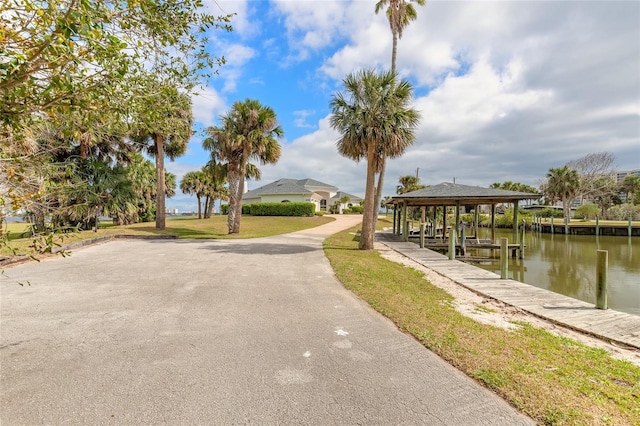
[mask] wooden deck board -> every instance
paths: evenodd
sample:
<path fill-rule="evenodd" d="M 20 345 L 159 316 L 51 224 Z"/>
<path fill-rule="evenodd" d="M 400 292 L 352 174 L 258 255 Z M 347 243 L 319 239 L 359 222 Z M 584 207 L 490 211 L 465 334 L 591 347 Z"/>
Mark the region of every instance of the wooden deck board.
<path fill-rule="evenodd" d="M 609 310 L 596 309 L 593 303 L 586 302 L 513 280 L 501 280 L 497 274 L 457 260 L 452 261 L 446 256 L 428 249 L 416 248 L 416 244 L 404 242 L 391 233 L 377 233 L 378 240 L 390 248 L 418 262 L 437 273 L 447 277 L 465 287 L 491 298 L 496 299 L 540 317 L 585 333 L 640 349 L 640 316 Z"/>

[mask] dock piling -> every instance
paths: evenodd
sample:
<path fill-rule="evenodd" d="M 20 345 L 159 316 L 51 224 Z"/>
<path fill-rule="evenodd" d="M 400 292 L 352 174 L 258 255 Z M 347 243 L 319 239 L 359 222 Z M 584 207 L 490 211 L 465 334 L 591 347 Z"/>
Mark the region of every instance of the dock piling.
<path fill-rule="evenodd" d="M 454 231 L 452 230 L 449 234 L 449 245 L 448 254 L 449 260 L 455 260 L 456 248 L 456 235 Z"/>
<path fill-rule="evenodd" d="M 608 250 L 597 250 L 596 267 L 596 309 L 608 309 L 607 304 L 607 286 L 608 264 Z"/>
<path fill-rule="evenodd" d="M 522 225 L 520 238 L 519 255 L 519 259 L 524 259 L 525 236 L 525 232 L 526 222 L 523 218 Z"/>
<path fill-rule="evenodd" d="M 501 279 L 508 279 L 508 238 L 504 237 L 500 239 L 500 271 Z"/>

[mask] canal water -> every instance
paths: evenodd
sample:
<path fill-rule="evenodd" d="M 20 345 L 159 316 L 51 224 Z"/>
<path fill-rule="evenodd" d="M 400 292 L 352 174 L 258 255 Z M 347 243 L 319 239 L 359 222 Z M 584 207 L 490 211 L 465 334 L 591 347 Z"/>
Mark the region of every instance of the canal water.
<path fill-rule="evenodd" d="M 596 253 L 598 249 L 608 251 L 608 307 L 612 309 L 640 316 L 640 238 L 636 237 L 587 236 L 573 235 L 543 234 L 529 231 L 525 236 L 525 253 L 524 260 L 510 258 L 509 269 L 509 278 L 591 303 L 595 304 L 596 270 Z M 500 251 L 482 250 L 469 251 L 471 256 L 494 257 L 494 261 L 476 263 L 477 266 L 500 274 L 498 258 Z M 511 230 L 497 229 L 495 238 L 507 237 L 510 243 L 514 241 Z M 479 238 L 490 238 L 490 229 L 480 229 Z"/>

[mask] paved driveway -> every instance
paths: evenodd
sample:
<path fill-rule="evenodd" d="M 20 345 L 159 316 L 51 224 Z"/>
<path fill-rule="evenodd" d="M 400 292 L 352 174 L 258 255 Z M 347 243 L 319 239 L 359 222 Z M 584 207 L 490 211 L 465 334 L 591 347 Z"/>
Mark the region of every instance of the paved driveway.
<path fill-rule="evenodd" d="M 328 234 L 353 224 L 358 217 L 346 217 L 324 227 L 281 236 L 250 240 L 188 241 L 118 241 L 77 250 L 71 257 L 26 264 L 7 269 L 1 279 L 0 424 L 356 424 L 501 425 L 534 424 L 491 393 L 438 358 L 342 287 L 324 256 L 320 242 Z"/>

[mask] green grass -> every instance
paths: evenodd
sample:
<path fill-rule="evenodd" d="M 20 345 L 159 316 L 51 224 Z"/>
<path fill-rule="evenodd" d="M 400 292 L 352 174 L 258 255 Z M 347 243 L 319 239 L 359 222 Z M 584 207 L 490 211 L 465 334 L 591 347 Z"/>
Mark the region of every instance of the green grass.
<path fill-rule="evenodd" d="M 242 216 L 240 234 L 228 235 L 227 216 L 214 216 L 209 219 L 198 219 L 194 217 L 166 219 L 166 229 L 161 231 L 155 229 L 155 223 L 142 223 L 124 226 L 114 226 L 109 223 L 101 223 L 98 232 L 84 231 L 55 236 L 54 242 L 62 245 L 81 240 L 95 238 L 100 236 L 120 234 L 127 235 L 176 235 L 180 238 L 187 239 L 255 238 L 287 233 L 314 227 L 333 221 L 333 218 L 316 216 L 312 217 L 278 217 L 250 216 Z M 28 225 L 12 223 L 5 226 L 5 232 L 10 244 L 0 246 L 0 254 L 6 255 L 19 254 L 34 254 L 34 238 L 20 238 L 21 234 L 26 231 Z"/>
<path fill-rule="evenodd" d="M 413 335 L 427 347 L 464 372 L 492 389 L 520 410 L 541 424 L 558 425 L 594 425 L 599 424 L 640 425 L 640 369 L 629 362 L 614 360 L 603 350 L 591 348 L 565 338 L 558 337 L 525 323 L 517 330 L 511 331 L 479 323 L 457 312 L 451 305 L 452 296 L 428 282 L 420 272 L 382 258 L 377 251 L 359 251 L 353 237 L 354 228 L 334 235 L 325 241 L 325 251 L 338 277 L 345 286 L 395 323 L 401 329 Z"/>

